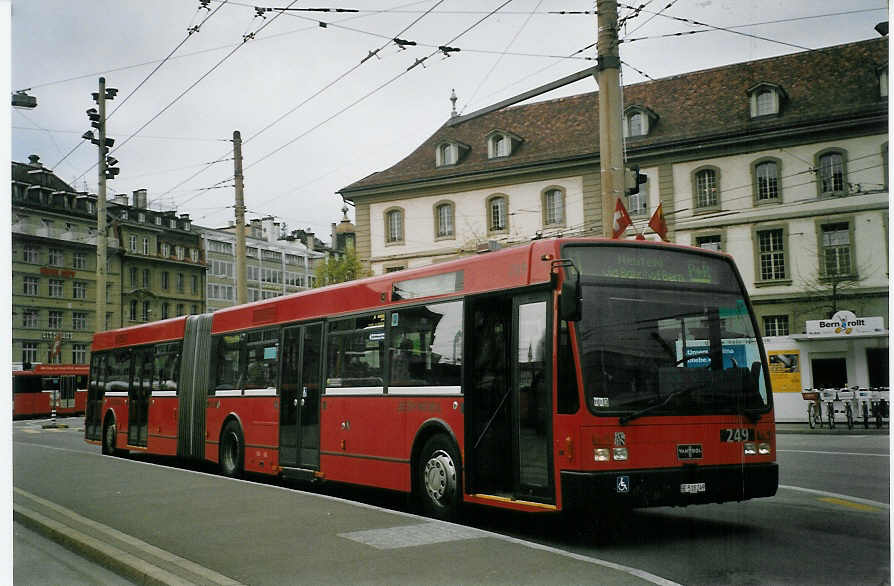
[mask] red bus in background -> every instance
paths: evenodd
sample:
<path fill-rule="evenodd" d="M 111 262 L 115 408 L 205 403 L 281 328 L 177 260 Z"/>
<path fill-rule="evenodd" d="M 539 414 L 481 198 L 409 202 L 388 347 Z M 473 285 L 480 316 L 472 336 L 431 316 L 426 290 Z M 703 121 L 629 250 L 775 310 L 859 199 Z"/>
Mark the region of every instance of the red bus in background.
<path fill-rule="evenodd" d="M 429 515 L 450 518 L 464 502 L 536 512 L 576 508 L 607 509 L 733 501 L 775 495 L 778 483 L 774 418 L 766 358 L 749 300 L 731 257 L 720 253 L 660 243 L 587 239 L 551 239 L 431 266 L 398 272 L 220 310 L 96 334 L 93 343 L 85 437 L 108 453 L 133 450 L 213 461 L 230 477 L 247 472 L 366 485 L 415 494 Z"/>
<path fill-rule="evenodd" d="M 57 415 L 76 415 L 85 413 L 87 390 L 87 379 L 89 372 L 89 365 L 38 364 L 30 368 L 12 371 L 13 393 L 13 418 L 22 418 L 47 416 L 52 414 L 54 399 Z"/>

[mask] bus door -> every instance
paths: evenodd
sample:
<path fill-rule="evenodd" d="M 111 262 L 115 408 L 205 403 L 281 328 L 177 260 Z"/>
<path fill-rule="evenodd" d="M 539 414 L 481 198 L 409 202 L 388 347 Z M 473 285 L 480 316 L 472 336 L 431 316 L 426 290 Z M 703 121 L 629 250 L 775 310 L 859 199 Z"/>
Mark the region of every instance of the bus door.
<path fill-rule="evenodd" d="M 147 447 L 149 400 L 151 395 L 152 381 L 154 366 L 154 347 L 135 349 L 133 356 L 134 364 L 133 376 L 128 391 L 128 445 Z"/>
<path fill-rule="evenodd" d="M 92 353 L 88 384 L 87 400 L 85 410 L 85 439 L 96 441 L 101 440 L 102 426 L 102 407 L 105 389 L 105 377 L 107 358 L 107 353 Z"/>
<path fill-rule="evenodd" d="M 552 341 L 549 297 L 547 293 L 480 298 L 469 304 L 467 328 L 477 334 L 467 337 L 469 359 L 465 373 L 466 457 L 468 488 L 472 494 L 494 495 L 528 501 L 553 502 L 554 496 L 551 460 L 552 433 L 551 424 L 551 369 Z M 511 458 L 506 457 L 506 447 L 510 448 Z"/>
<path fill-rule="evenodd" d="M 319 415 L 322 356 L 322 323 L 283 328 L 282 367 L 279 386 L 280 404 L 280 466 L 309 469 L 319 469 L 319 451 L 320 419 Z"/>

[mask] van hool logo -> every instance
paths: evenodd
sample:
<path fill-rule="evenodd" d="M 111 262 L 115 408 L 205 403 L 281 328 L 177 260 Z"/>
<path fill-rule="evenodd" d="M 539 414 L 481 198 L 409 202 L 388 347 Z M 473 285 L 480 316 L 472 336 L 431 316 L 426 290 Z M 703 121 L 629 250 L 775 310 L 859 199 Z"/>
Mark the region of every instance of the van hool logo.
<path fill-rule="evenodd" d="M 848 311 L 840 311 L 833 315 L 832 320 L 819 320 L 819 328 L 822 330 L 832 330 L 837 334 L 844 333 L 845 335 L 850 334 L 858 327 L 865 326 L 866 324 L 865 320 Z"/>

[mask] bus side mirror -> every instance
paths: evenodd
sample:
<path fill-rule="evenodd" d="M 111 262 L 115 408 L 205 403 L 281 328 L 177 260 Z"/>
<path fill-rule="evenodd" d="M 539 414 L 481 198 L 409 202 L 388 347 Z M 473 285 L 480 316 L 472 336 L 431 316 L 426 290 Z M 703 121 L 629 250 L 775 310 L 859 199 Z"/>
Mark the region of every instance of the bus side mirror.
<path fill-rule="evenodd" d="M 562 266 L 566 268 L 565 277 L 562 282 L 561 288 L 558 301 L 558 316 L 560 320 L 572 322 L 580 321 L 582 317 L 582 292 L 580 280 L 580 274 L 573 262 L 569 260 L 560 259 L 562 260 L 553 261 L 552 272 L 552 277 L 554 284 L 558 279 L 557 266 Z"/>

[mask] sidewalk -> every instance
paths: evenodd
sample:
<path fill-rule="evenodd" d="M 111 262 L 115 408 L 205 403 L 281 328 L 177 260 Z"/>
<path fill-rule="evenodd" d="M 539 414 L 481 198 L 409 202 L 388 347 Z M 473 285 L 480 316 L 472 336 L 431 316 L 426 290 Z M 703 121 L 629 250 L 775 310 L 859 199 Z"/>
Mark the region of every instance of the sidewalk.
<path fill-rule="evenodd" d="M 639 570 L 476 529 L 294 489 L 235 480 L 207 474 L 87 453 L 51 451 L 19 443 L 16 447 L 13 507 L 15 520 L 141 584 L 273 584 L 296 583 L 331 584 L 543 584 L 548 583 L 673 584 L 659 577 Z M 41 466 L 53 468 L 54 483 L 46 483 L 22 463 L 29 459 L 42 461 Z"/>
<path fill-rule="evenodd" d="M 889 435 L 889 428 L 887 422 L 880 428 L 876 428 L 874 423 L 870 423 L 869 428 L 864 428 L 862 422 L 856 423 L 852 429 L 848 429 L 846 422 L 836 421 L 835 429 L 829 429 L 828 422 L 824 421 L 823 427 L 818 426 L 815 428 L 811 429 L 806 421 L 802 423 L 776 423 L 776 430 L 777 434 L 813 434 L 836 435 Z"/>

